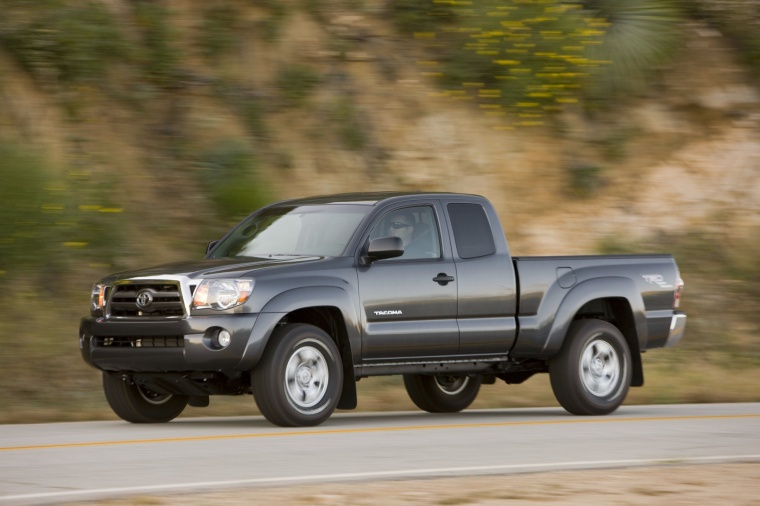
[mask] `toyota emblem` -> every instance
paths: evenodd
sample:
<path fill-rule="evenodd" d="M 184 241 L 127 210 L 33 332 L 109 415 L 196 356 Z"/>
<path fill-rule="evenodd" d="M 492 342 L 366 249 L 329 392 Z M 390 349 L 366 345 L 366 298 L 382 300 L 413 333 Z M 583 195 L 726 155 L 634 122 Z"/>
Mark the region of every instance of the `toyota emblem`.
<path fill-rule="evenodd" d="M 146 309 L 150 307 L 153 301 L 153 296 L 150 290 L 145 289 L 140 291 L 137 295 L 136 300 L 136 304 L 138 308 L 142 309 Z"/>

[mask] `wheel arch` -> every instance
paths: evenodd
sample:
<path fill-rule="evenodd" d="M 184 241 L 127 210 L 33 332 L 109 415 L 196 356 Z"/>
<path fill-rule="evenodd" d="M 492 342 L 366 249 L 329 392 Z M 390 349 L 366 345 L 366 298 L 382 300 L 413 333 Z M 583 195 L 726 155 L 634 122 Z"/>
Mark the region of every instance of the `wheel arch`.
<path fill-rule="evenodd" d="M 301 323 L 313 325 L 327 333 L 335 342 L 340 352 L 343 369 L 343 392 L 337 409 L 354 409 L 357 403 L 356 382 L 354 371 L 355 355 L 361 352 L 358 314 L 348 293 L 343 289 L 332 286 L 316 286 L 290 290 L 282 293 L 271 299 L 263 308 L 250 336 L 245 352 L 238 368 L 248 370 L 254 368 L 260 359 L 269 343 L 271 335 L 278 326 L 290 323 Z"/>
<path fill-rule="evenodd" d="M 621 277 L 606 277 L 587 281 L 578 285 L 569 291 L 562 301 L 558 309 L 541 354 L 542 358 L 550 358 L 557 354 L 563 345 L 573 322 L 582 319 L 595 318 L 610 322 L 618 328 L 625 338 L 631 352 L 633 377 L 631 386 L 643 386 L 643 369 L 641 359 L 641 350 L 646 348 L 648 334 L 644 302 L 632 279 Z"/>

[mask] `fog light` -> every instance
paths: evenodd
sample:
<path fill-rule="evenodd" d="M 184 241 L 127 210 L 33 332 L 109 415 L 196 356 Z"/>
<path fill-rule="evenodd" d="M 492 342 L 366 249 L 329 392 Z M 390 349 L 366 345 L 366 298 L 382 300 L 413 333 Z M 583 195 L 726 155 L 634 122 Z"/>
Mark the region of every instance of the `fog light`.
<path fill-rule="evenodd" d="M 220 348 L 225 348 L 229 345 L 231 341 L 231 337 L 230 333 L 226 330 L 220 330 L 217 336 L 217 343 Z"/>

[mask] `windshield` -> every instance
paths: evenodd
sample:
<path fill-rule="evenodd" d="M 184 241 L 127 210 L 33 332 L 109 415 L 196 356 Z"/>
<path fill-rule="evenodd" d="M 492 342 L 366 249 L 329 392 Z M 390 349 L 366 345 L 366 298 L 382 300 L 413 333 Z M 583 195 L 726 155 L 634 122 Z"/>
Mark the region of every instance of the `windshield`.
<path fill-rule="evenodd" d="M 328 205 L 285 206 L 266 209 L 248 218 L 235 228 L 231 234 L 218 245 L 211 258 L 236 257 L 300 256 L 336 256 L 342 253 L 360 222 L 370 210 L 370 206 L 334 204 Z"/>

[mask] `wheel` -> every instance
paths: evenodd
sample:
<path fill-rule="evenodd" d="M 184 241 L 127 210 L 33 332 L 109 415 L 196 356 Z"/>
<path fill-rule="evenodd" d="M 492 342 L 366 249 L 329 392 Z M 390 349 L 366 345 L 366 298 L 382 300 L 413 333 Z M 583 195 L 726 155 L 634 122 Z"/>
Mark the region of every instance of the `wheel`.
<path fill-rule="evenodd" d="M 260 411 L 271 423 L 281 426 L 315 426 L 325 421 L 335 410 L 341 395 L 343 380 L 343 371 L 339 350 L 330 336 L 319 328 L 306 324 L 289 324 L 277 329 L 270 340 L 260 362 L 252 373 L 252 388 L 255 400 Z"/>
<path fill-rule="evenodd" d="M 622 404 L 628 392 L 632 375 L 630 350 L 622 334 L 614 325 L 602 320 L 581 320 L 572 324 L 560 353 L 549 362 L 550 380 L 556 399 L 568 412 L 578 415 L 605 415 L 613 412 Z"/>
<path fill-rule="evenodd" d="M 188 397 L 183 395 L 162 394 L 151 391 L 143 385 L 133 382 L 119 374 L 103 372 L 103 387 L 106 398 L 111 408 L 115 414 L 124 420 L 133 423 L 161 423 L 170 421 L 180 415 L 188 404 Z"/>
<path fill-rule="evenodd" d="M 416 406 L 425 411 L 433 413 L 451 413 L 460 411 L 468 407 L 474 400 L 478 394 L 482 379 L 480 376 L 453 375 L 447 374 L 434 375 L 412 374 L 404 374 L 404 384 L 409 396 Z"/>

